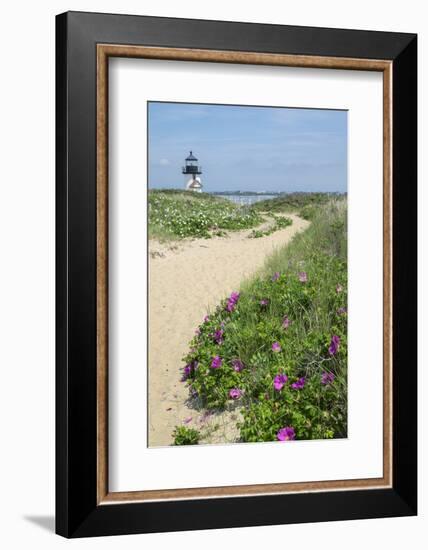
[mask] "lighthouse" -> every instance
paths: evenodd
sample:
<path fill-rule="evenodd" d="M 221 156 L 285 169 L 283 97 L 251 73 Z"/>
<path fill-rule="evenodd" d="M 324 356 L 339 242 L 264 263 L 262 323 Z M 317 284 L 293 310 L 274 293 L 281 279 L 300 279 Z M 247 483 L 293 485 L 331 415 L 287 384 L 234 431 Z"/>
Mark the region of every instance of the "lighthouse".
<path fill-rule="evenodd" d="M 185 165 L 182 169 L 185 179 L 185 189 L 189 191 L 202 192 L 202 187 L 201 178 L 199 177 L 202 173 L 202 167 L 197 165 L 198 160 L 193 154 L 191 150 L 189 156 L 185 160 Z"/>

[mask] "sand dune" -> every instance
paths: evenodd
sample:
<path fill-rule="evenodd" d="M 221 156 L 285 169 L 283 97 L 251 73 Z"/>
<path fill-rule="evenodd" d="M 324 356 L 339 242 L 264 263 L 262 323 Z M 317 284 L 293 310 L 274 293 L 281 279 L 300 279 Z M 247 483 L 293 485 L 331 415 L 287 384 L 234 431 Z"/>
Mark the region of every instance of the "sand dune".
<path fill-rule="evenodd" d="M 181 359 L 188 349 L 188 344 L 205 314 L 230 292 L 239 288 L 240 283 L 263 265 L 265 258 L 277 248 L 289 242 L 296 233 L 306 228 L 309 222 L 290 214 L 294 225 L 265 237 L 254 239 L 247 238 L 250 231 L 231 232 L 229 237 L 216 237 L 208 240 L 202 239 L 181 242 L 173 246 L 150 241 L 149 286 L 149 446 L 164 446 L 172 443 L 171 435 L 175 426 L 185 422 L 191 427 L 210 426 L 214 431 L 207 442 L 217 442 L 235 439 L 234 426 L 237 413 L 232 410 L 217 416 L 207 417 L 187 405 L 188 389 L 180 380 Z"/>

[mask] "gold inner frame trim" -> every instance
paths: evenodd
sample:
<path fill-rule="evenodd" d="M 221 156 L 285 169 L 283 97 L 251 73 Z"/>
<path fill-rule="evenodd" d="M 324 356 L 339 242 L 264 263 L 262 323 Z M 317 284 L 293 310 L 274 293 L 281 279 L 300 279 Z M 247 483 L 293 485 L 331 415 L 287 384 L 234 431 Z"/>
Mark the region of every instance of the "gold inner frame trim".
<path fill-rule="evenodd" d="M 392 486 L 392 65 L 392 61 L 330 57 L 176 48 L 97 44 L 97 254 L 97 504 L 106 506 L 111 503 L 234 497 L 288 493 L 386 488 Z M 383 474 L 382 478 L 263 484 L 234 486 L 119 492 L 109 492 L 108 483 L 108 61 L 109 57 L 125 57 L 155 59 L 315 68 L 373 71 L 383 72 Z"/>

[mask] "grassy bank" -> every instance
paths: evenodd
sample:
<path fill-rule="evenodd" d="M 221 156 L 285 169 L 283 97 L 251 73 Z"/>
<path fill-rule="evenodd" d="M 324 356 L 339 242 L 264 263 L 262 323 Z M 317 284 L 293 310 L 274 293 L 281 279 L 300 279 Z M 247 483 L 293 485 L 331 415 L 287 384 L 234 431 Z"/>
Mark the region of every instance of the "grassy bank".
<path fill-rule="evenodd" d="M 236 401 L 243 417 L 239 425 L 240 440 L 245 442 L 346 437 L 347 431 L 347 283 L 346 201 L 342 198 L 317 206 L 310 228 L 295 237 L 291 243 L 270 257 L 262 271 L 246 283 L 208 315 L 198 329 L 185 360 L 183 379 L 189 386 L 189 391 L 198 404 L 208 410 L 219 410 Z M 198 439 L 193 432 L 186 442 L 186 429 L 180 431 L 180 444 L 195 443 Z"/>
<path fill-rule="evenodd" d="M 259 213 L 248 207 L 235 205 L 231 201 L 205 193 L 193 193 L 176 190 L 150 190 L 148 195 L 149 211 L 149 238 L 156 238 L 160 240 L 193 237 L 209 238 L 213 235 L 222 235 L 224 231 L 253 228 L 260 224 L 263 220 Z"/>
<path fill-rule="evenodd" d="M 337 193 L 307 192 L 296 192 L 281 195 L 272 199 L 264 200 L 254 204 L 252 208 L 255 212 L 283 213 L 296 212 L 305 219 L 310 220 L 314 218 L 319 207 L 326 204 L 330 201 L 341 197 Z"/>

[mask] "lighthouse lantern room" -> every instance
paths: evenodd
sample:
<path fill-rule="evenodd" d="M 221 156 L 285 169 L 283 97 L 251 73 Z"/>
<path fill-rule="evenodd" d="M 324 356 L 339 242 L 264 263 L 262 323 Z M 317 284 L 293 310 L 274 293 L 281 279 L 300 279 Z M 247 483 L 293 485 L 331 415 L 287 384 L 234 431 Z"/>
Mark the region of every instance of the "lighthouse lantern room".
<path fill-rule="evenodd" d="M 193 154 L 191 150 L 189 156 L 185 160 L 185 165 L 182 169 L 185 179 L 185 189 L 189 191 L 202 192 L 203 187 L 201 181 L 200 175 L 202 174 L 202 167 L 198 165 L 198 160 Z"/>

